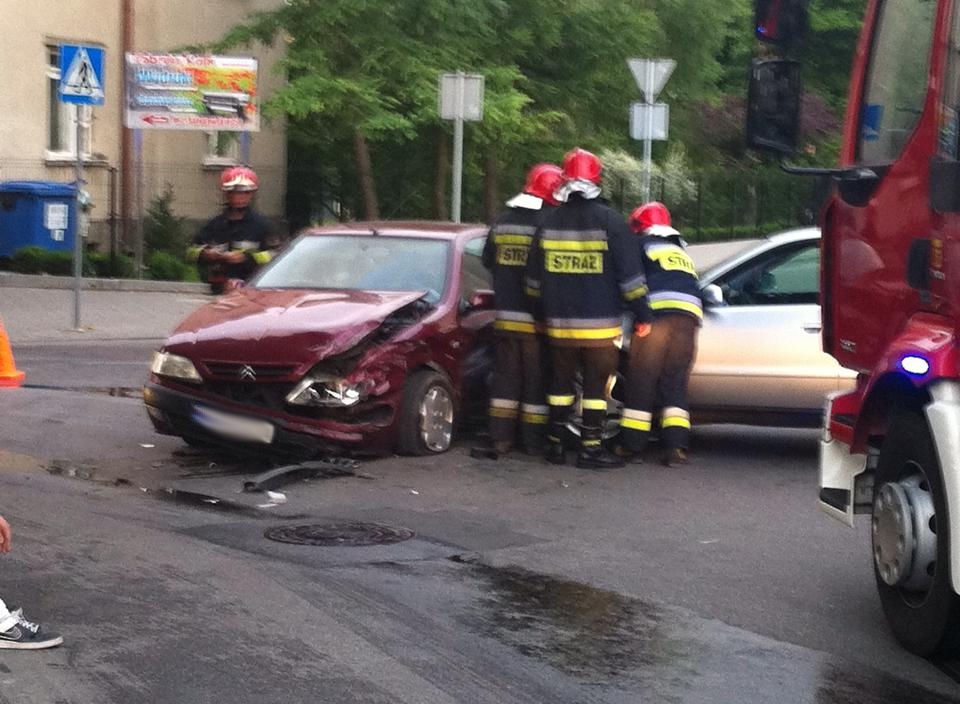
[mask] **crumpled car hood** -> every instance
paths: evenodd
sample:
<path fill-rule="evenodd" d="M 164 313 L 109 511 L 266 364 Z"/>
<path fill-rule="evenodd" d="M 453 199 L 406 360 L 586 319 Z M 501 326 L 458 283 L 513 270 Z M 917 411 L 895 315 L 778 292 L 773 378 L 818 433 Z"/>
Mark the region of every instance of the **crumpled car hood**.
<path fill-rule="evenodd" d="M 179 324 L 163 346 L 166 350 L 198 360 L 286 365 L 311 365 L 320 360 L 349 350 L 383 323 L 390 314 L 420 298 L 422 292 L 399 292 L 280 290 L 239 289 L 198 309 Z"/>

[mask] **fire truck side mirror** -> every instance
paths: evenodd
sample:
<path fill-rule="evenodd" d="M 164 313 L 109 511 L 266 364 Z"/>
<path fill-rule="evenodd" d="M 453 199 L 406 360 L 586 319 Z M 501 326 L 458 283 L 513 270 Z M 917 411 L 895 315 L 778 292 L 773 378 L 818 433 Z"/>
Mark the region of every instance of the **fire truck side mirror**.
<path fill-rule="evenodd" d="M 781 46 L 788 46 L 796 44 L 802 39 L 806 32 L 808 24 L 808 12 L 807 7 L 809 0 L 754 0 L 755 36 L 762 41 Z"/>
<path fill-rule="evenodd" d="M 800 77 L 800 65 L 797 61 L 780 59 L 754 59 L 751 64 L 747 108 L 747 143 L 751 148 L 783 154 L 794 154 L 799 139 L 802 87 Z"/>

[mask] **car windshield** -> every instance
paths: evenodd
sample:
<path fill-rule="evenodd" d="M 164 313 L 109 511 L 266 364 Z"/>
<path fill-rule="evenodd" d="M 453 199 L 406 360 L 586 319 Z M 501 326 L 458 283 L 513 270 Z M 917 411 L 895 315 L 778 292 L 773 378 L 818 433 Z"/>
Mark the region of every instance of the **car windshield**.
<path fill-rule="evenodd" d="M 446 284 L 449 242 L 435 239 L 379 236 L 335 235 L 305 235 L 295 240 L 275 261 L 252 280 L 250 285 L 259 288 L 292 288 L 391 291 L 425 291 L 438 299 Z"/>

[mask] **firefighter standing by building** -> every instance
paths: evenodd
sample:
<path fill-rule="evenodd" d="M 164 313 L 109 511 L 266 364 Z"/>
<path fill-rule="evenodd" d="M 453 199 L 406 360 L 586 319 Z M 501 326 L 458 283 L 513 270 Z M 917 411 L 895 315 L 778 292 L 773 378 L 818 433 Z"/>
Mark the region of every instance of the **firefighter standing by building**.
<path fill-rule="evenodd" d="M 259 186 L 257 174 L 250 168 L 243 166 L 234 166 L 223 170 L 220 179 L 220 188 L 225 195 L 226 203 L 222 212 L 212 218 L 201 228 L 188 251 L 188 258 L 196 262 L 202 279 L 210 284 L 212 293 L 222 293 L 227 280 L 232 278 L 246 279 L 258 268 L 271 260 L 279 243 L 273 232 L 269 221 L 252 207 L 252 200 Z"/>
<path fill-rule="evenodd" d="M 686 463 L 691 424 L 687 404 L 687 388 L 696 350 L 696 341 L 703 314 L 697 273 L 679 232 L 672 227 L 670 213 L 662 203 L 650 202 L 635 208 L 629 219 L 630 228 L 638 234 L 649 289 L 648 298 L 654 319 L 649 334 L 641 339 L 634 338 L 631 342 L 626 388 L 626 403 L 621 419 L 621 435 L 615 453 L 626 458 L 638 458 L 645 448 L 652 428 L 654 405 L 660 404 L 660 441 L 664 447 L 661 460 L 667 467 Z"/>
<path fill-rule="evenodd" d="M 520 443 L 528 454 L 542 453 L 548 415 L 543 382 L 541 343 L 537 322 L 531 311 L 525 288 L 524 274 L 531 242 L 543 215 L 558 204 L 553 194 L 563 183 L 562 169 L 554 164 L 540 163 L 530 169 L 522 192 L 506 202 L 507 207 L 496 219 L 490 229 L 482 255 L 483 263 L 492 273 L 497 311 L 495 323 L 495 363 L 489 408 L 490 446 L 471 449 L 471 455 L 480 458 L 496 459 L 516 444 L 518 420 Z"/>
<path fill-rule="evenodd" d="M 553 464 L 565 464 L 564 430 L 575 402 L 575 385 L 578 374 L 582 377 L 582 425 L 577 467 L 600 470 L 623 466 L 623 461 L 601 447 L 603 426 L 606 415 L 606 393 L 608 381 L 616 371 L 619 353 L 614 341 L 621 335 L 623 305 L 632 311 L 641 335 L 651 314 L 646 299 L 646 284 L 638 247 L 623 217 L 599 198 L 602 164 L 595 155 L 578 147 L 567 154 L 563 163 L 564 183 L 556 194 L 561 206 L 544 216 L 531 248 L 527 282 L 530 295 L 541 298 L 552 375 L 548 386 L 549 422 L 547 458 Z"/>

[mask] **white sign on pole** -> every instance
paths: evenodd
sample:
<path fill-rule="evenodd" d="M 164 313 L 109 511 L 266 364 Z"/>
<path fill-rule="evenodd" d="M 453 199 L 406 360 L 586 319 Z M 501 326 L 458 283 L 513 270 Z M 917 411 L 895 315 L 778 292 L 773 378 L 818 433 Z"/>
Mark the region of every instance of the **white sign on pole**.
<path fill-rule="evenodd" d="M 481 121 L 482 117 L 484 77 L 480 75 L 458 72 L 442 74 L 440 78 L 440 88 L 438 106 L 438 111 L 442 119 L 448 119 L 454 121 L 454 139 L 452 181 L 452 197 L 451 218 L 455 223 L 460 223 L 461 205 L 463 146 L 463 121 Z"/>
<path fill-rule="evenodd" d="M 630 116 L 630 137 L 635 140 L 645 140 L 668 141 L 669 105 L 664 103 L 648 104 L 634 101 L 631 105 Z"/>
<path fill-rule="evenodd" d="M 672 59 L 627 59 L 628 64 L 637 84 L 647 103 L 653 103 L 668 80 L 676 65 L 676 61 Z"/>
<path fill-rule="evenodd" d="M 484 76 L 475 74 L 451 73 L 441 74 L 440 82 L 439 111 L 441 118 L 450 120 L 461 119 L 465 121 L 482 121 L 483 112 Z"/>

